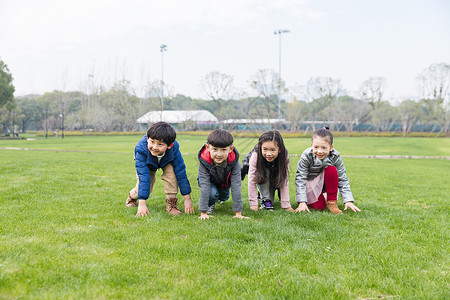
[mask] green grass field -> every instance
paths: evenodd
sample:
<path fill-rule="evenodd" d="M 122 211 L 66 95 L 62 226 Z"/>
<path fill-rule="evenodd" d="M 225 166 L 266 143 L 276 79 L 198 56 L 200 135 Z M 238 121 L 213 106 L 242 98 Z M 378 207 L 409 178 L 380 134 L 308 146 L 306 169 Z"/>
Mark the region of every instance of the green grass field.
<path fill-rule="evenodd" d="M 212 220 L 198 221 L 197 152 L 206 137 L 179 135 L 178 140 L 186 162 L 196 214 L 173 218 L 166 213 L 161 180 L 157 180 L 154 192 L 148 202 L 150 217 L 135 218 L 137 209 L 124 207 L 126 196 L 135 183 L 133 148 L 141 136 L 41 138 L 34 140 L 0 140 L 0 147 L 71 150 L 92 150 L 84 152 L 0 150 L 0 299 L 34 298 L 41 299 L 153 298 L 204 299 L 315 299 L 322 298 L 345 299 L 377 299 L 381 298 L 446 299 L 450 298 L 449 261 L 450 161 L 441 159 L 382 159 L 344 158 L 357 206 L 362 209 L 361 213 L 346 212 L 340 216 L 333 216 L 327 212 L 296 214 L 281 210 L 279 202 L 275 203 L 275 211 L 250 211 L 247 199 L 247 180 L 243 181 L 244 213 L 250 220 L 233 219 L 232 204 L 227 202 L 217 206 Z M 395 155 L 450 156 L 450 138 L 335 138 L 335 147 L 344 155 Z M 310 144 L 309 139 L 285 139 L 290 155 L 298 155 Z M 242 156 L 255 145 L 256 139 L 237 138 L 235 144 Z M 291 204 L 296 208 L 294 178 L 298 156 L 291 158 Z"/>

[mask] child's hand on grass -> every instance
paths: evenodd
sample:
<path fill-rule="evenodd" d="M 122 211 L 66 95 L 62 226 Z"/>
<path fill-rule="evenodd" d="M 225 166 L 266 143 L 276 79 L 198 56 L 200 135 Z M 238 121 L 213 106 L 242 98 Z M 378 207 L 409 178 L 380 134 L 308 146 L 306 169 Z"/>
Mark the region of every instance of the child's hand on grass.
<path fill-rule="evenodd" d="M 258 210 L 258 205 L 251 205 L 250 208 L 251 210 L 256 211 Z"/>
<path fill-rule="evenodd" d="M 184 209 L 186 214 L 193 213 L 194 213 L 194 210 L 190 194 L 188 194 L 184 196 Z"/>
<path fill-rule="evenodd" d="M 139 200 L 138 210 L 136 216 L 137 217 L 149 215 L 149 213 L 148 209 L 146 205 L 146 200 Z"/>
<path fill-rule="evenodd" d="M 295 212 L 293 208 L 291 207 L 287 207 L 289 208 L 283 208 L 286 210 L 291 212 Z"/>
<path fill-rule="evenodd" d="M 241 212 L 236 212 L 235 216 L 232 218 L 245 219 L 251 219 L 248 217 L 243 216 Z"/>
<path fill-rule="evenodd" d="M 353 202 L 346 202 L 345 205 L 344 211 L 348 209 L 349 207 L 352 211 L 356 212 L 360 212 L 361 210 L 356 206 L 355 206 Z"/>
<path fill-rule="evenodd" d="M 297 208 L 294 212 L 298 212 L 307 211 L 309 214 L 310 212 L 310 211 L 306 203 L 307 202 L 300 202 L 298 207 Z"/>
<path fill-rule="evenodd" d="M 210 217 L 212 218 L 213 216 L 209 216 L 206 212 L 204 213 L 202 212 L 200 216 L 199 215 L 198 219 L 203 220 L 209 219 Z"/>

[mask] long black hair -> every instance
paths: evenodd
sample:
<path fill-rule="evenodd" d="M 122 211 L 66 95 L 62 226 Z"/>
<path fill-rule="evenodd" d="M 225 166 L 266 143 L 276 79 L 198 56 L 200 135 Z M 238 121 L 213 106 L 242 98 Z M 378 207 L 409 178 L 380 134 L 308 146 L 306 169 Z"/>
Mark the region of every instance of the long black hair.
<path fill-rule="evenodd" d="M 283 139 L 280 133 L 276 131 L 268 131 L 262 134 L 259 139 L 257 146 L 257 164 L 256 181 L 259 185 L 265 183 L 269 179 L 272 184 L 276 187 L 280 187 L 285 181 L 288 177 L 288 152 L 285 147 Z M 262 144 L 269 141 L 274 142 L 279 149 L 279 153 L 277 158 L 273 162 L 269 162 L 263 157 L 262 152 Z M 268 167 L 270 170 L 270 178 L 267 178 L 266 170 Z"/>

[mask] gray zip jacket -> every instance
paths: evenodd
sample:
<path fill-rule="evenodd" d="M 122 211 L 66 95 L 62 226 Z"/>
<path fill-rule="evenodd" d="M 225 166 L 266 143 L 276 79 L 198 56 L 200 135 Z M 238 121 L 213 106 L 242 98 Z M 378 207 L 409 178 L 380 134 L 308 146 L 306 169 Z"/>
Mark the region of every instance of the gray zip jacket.
<path fill-rule="evenodd" d="M 213 170 L 215 167 L 208 150 L 206 152 L 206 146 L 203 146 L 200 150 L 198 156 L 200 163 L 199 162 L 198 182 L 200 190 L 199 209 L 200 212 L 207 212 L 210 194 L 211 184 L 219 184 L 216 182 L 220 178 L 213 178 L 212 174 L 218 174 Z M 242 212 L 243 208 L 241 189 L 241 168 L 239 162 L 239 154 L 236 148 L 231 152 L 227 160 L 227 164 L 231 167 L 230 172 L 226 178 L 226 182 L 222 181 L 218 188 L 230 188 L 233 202 L 233 212 Z"/>
<path fill-rule="evenodd" d="M 339 183 L 338 187 L 343 201 L 343 203 L 349 202 L 355 202 L 351 191 L 348 176 L 347 178 L 344 164 L 338 151 L 334 149 L 330 152 L 328 156 L 322 160 L 318 159 L 313 153 L 311 146 L 303 152 L 298 163 L 297 167 L 295 180 L 296 188 L 296 202 L 307 202 L 306 189 L 306 182 L 316 177 L 328 166 L 332 166 L 336 167 L 338 173 Z"/>

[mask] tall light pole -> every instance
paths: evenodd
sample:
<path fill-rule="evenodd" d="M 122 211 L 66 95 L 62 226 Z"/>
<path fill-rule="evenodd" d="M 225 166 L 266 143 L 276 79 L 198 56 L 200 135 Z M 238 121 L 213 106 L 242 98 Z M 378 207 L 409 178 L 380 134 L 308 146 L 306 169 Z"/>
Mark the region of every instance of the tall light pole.
<path fill-rule="evenodd" d="M 62 111 L 61 115 L 60 115 L 62 119 L 62 123 L 61 127 L 62 131 L 62 135 L 61 136 L 63 140 L 64 138 L 64 126 L 65 110 L 65 104 L 63 100 L 61 103 L 61 113 Z"/>
<path fill-rule="evenodd" d="M 45 138 L 49 137 L 48 136 L 48 111 L 49 113 L 48 108 L 47 106 L 44 110 L 45 116 Z"/>
<path fill-rule="evenodd" d="M 160 120 L 163 121 L 162 118 L 163 111 L 164 107 L 164 74 L 163 55 L 166 50 L 167 52 L 167 45 L 163 44 L 160 45 L 161 59 L 161 113 Z"/>
<path fill-rule="evenodd" d="M 284 33 L 289 33 L 290 31 L 286 29 L 279 29 L 274 31 L 274 35 L 278 35 L 279 37 L 279 71 L 278 76 L 279 74 L 278 82 L 279 86 L 278 95 L 278 117 L 279 125 L 281 128 L 281 121 L 282 117 L 281 112 L 281 35 Z"/>
<path fill-rule="evenodd" d="M 91 80 L 93 80 L 94 76 L 93 74 L 89 74 L 87 75 L 87 79 L 86 98 L 84 104 L 82 103 L 81 109 L 82 113 L 82 127 L 83 136 L 86 132 L 86 126 L 88 121 L 88 117 L 87 117 L 89 109 L 90 109 L 89 106 L 91 106 L 93 110 L 94 109 L 94 105 L 92 105 L 91 101 L 92 103 L 91 95 L 93 91 L 93 85 Z"/>
<path fill-rule="evenodd" d="M 14 129 L 15 125 L 15 119 L 14 121 L 16 113 L 17 112 L 13 111 L 11 112 L 12 118 L 12 129 L 13 137 L 17 137 L 15 135 L 15 127 Z"/>

